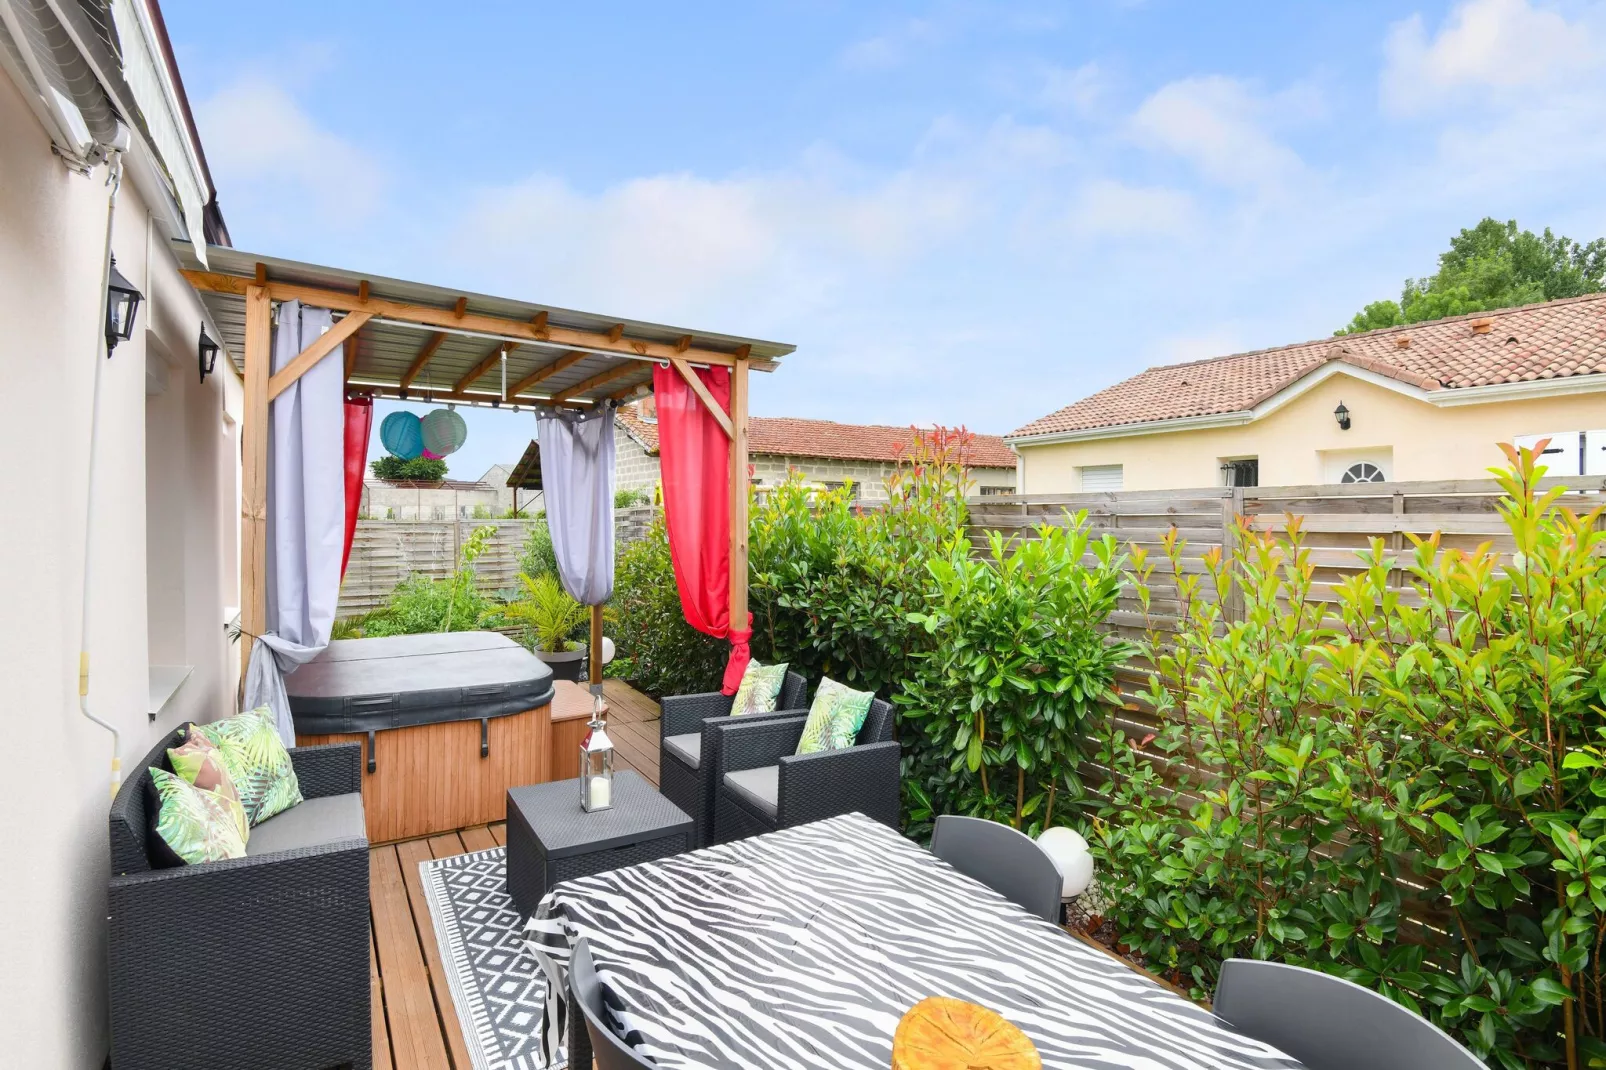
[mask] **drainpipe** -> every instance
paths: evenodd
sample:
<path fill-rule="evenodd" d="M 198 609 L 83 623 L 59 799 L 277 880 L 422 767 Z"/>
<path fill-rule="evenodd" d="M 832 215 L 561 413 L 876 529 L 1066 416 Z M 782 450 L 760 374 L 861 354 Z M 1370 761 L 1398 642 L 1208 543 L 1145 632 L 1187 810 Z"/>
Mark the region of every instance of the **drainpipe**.
<path fill-rule="evenodd" d="M 110 356 L 104 330 L 107 313 L 109 270 L 115 207 L 122 175 L 122 153 L 129 143 L 126 128 L 119 127 L 118 145 L 107 147 L 107 178 L 108 198 L 100 293 L 100 315 L 95 324 L 97 339 L 94 356 L 88 471 L 85 495 L 86 504 L 78 685 L 79 708 L 82 716 L 110 733 L 112 745 L 110 772 L 110 794 L 114 799 L 121 784 L 120 734 L 115 726 L 95 715 L 89 706 L 90 660 L 88 645 L 92 590 L 92 566 L 94 518 L 94 498 L 97 456 L 102 366 Z"/>

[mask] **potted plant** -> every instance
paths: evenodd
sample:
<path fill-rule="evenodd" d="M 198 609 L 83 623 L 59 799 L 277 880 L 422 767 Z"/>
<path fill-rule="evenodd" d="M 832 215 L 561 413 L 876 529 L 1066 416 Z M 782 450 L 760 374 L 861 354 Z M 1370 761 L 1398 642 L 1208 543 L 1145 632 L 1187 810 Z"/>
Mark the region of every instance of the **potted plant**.
<path fill-rule="evenodd" d="M 586 652 L 584 645 L 572 640 L 571 636 L 589 620 L 589 610 L 566 592 L 554 573 L 543 573 L 533 578 L 525 572 L 518 576 L 526 594 L 522 599 L 509 603 L 504 609 L 505 616 L 524 625 L 530 633 L 533 652 L 550 667 L 555 679 L 579 681 Z"/>

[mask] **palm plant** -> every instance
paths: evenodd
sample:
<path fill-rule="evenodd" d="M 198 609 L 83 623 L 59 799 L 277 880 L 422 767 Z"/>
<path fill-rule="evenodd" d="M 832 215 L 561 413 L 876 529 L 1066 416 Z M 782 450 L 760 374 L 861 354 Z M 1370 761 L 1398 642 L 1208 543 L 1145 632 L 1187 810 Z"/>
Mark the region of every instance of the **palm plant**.
<path fill-rule="evenodd" d="M 544 573 L 532 578 L 528 573 L 521 573 L 519 579 L 526 597 L 506 605 L 503 611 L 506 617 L 524 624 L 534 636 L 536 651 L 558 654 L 575 648 L 568 637 L 589 620 L 589 610 L 566 592 L 554 573 Z"/>

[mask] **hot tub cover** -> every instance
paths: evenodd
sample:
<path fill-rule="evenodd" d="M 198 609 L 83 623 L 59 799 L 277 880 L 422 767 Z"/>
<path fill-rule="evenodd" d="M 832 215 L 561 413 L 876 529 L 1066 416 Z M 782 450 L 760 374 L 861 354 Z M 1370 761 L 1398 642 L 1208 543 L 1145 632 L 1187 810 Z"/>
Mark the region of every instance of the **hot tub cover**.
<path fill-rule="evenodd" d="M 519 713 L 549 703 L 554 692 L 551 671 L 540 659 L 506 637 L 494 632 L 457 632 L 332 641 L 324 652 L 285 679 L 297 732 L 307 734 L 357 733 L 447 721 L 484 719 Z"/>

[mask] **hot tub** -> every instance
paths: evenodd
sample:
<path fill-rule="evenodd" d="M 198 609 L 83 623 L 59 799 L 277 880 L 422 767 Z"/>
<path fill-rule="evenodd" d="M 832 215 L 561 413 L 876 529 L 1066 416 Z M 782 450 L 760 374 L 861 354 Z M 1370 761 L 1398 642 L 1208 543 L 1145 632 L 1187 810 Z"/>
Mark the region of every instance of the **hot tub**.
<path fill-rule="evenodd" d="M 551 672 L 542 661 L 504 636 L 491 632 L 456 632 L 334 641 L 324 653 L 285 678 L 299 746 L 358 741 L 364 745 L 363 795 L 370 842 L 377 843 L 422 836 L 505 819 L 506 790 L 551 779 Z"/>

